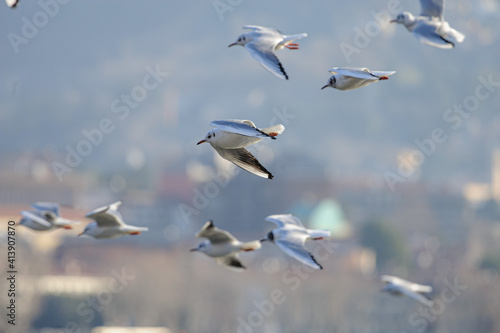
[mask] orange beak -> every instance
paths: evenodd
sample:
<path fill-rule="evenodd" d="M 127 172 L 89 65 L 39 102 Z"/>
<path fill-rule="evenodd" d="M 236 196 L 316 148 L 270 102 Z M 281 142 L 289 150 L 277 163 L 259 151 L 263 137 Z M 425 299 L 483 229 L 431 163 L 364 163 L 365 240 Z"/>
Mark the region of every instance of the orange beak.
<path fill-rule="evenodd" d="M 61 227 L 68 230 L 73 229 L 70 225 L 65 225 L 63 226 Z"/>
<path fill-rule="evenodd" d="M 198 142 L 197 145 L 201 144 L 202 143 L 206 142 L 206 140 L 202 140 Z"/>

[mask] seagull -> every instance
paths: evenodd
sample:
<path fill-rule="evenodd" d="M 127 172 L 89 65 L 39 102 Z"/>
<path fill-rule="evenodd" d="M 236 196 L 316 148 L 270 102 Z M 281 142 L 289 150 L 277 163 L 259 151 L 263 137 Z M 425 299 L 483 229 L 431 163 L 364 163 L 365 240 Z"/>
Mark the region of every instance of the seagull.
<path fill-rule="evenodd" d="M 200 231 L 195 236 L 199 238 L 208 238 L 197 246 L 199 247 L 190 250 L 191 252 L 198 251 L 202 252 L 211 257 L 220 265 L 239 271 L 246 269 L 239 260 L 238 253 L 244 251 L 251 251 L 259 249 L 262 244 L 258 241 L 254 241 L 242 243 L 227 231 L 219 229 L 214 225 L 212 219 L 204 224 Z"/>
<path fill-rule="evenodd" d="M 310 239 L 317 240 L 330 237 L 330 230 L 318 230 L 306 229 L 298 218 L 290 214 L 280 214 L 276 215 L 267 216 L 266 221 L 275 223 L 278 227 L 267 234 L 267 238 L 261 240 L 261 242 L 268 240 L 273 242 L 279 246 L 284 252 L 290 256 L 311 267 L 318 269 L 323 269 L 321 265 L 317 262 L 313 256 L 305 247 L 305 242 Z"/>
<path fill-rule="evenodd" d="M 72 229 L 72 225 L 79 222 L 62 218 L 60 215 L 60 209 L 59 204 L 55 203 L 45 202 L 38 202 L 30 206 L 35 210 L 33 211 L 22 211 L 21 214 L 23 217 L 19 223 L 34 230 L 41 231 L 46 231 L 59 228 L 68 229 Z"/>
<path fill-rule="evenodd" d="M 382 80 L 387 80 L 389 75 L 395 74 L 395 71 L 376 71 L 372 72 L 367 68 L 357 68 L 349 67 L 341 68 L 337 67 L 330 70 L 329 71 L 332 75 L 329 80 L 328 83 L 321 88 L 322 89 L 329 87 L 335 88 L 341 90 L 349 90 L 363 87 L 372 83 Z"/>
<path fill-rule="evenodd" d="M 258 142 L 264 138 L 276 139 L 276 136 L 280 134 L 285 130 L 284 126 L 280 124 L 262 129 L 257 128 L 253 122 L 249 120 L 219 120 L 210 122 L 210 125 L 216 128 L 208 132 L 205 138 L 197 143 L 198 145 L 208 141 L 221 157 L 233 163 L 243 169 L 258 176 L 265 178 L 272 179 L 273 175 L 266 169 L 259 162 L 245 147 L 254 143 Z"/>
<path fill-rule="evenodd" d="M 20 0 L 5 0 L 6 4 L 11 8 L 15 8 L 17 5 L 19 1 Z"/>
<path fill-rule="evenodd" d="M 243 29 L 252 30 L 250 32 L 240 35 L 236 41 L 228 46 L 229 47 L 240 45 L 245 47 L 253 58 L 257 60 L 264 68 L 280 78 L 288 80 L 288 76 L 285 71 L 281 63 L 273 51 L 282 49 L 285 47 L 291 50 L 299 49 L 299 44 L 291 42 L 308 36 L 305 33 L 287 36 L 282 34 L 277 29 L 251 25 L 243 26 Z"/>
<path fill-rule="evenodd" d="M 106 238 L 113 238 L 125 235 L 137 235 L 144 231 L 148 231 L 149 228 L 132 226 L 125 224 L 121 215 L 118 211 L 118 207 L 122 204 L 122 201 L 118 201 L 110 205 L 99 208 L 87 214 L 86 217 L 95 220 L 95 222 L 89 223 L 86 227 L 83 232 L 77 236 L 87 235 L 97 239 Z"/>
<path fill-rule="evenodd" d="M 393 20 L 389 22 L 403 24 L 417 39 L 423 43 L 439 48 L 449 49 L 454 47 L 456 43 L 461 43 L 466 38 L 463 34 L 450 27 L 448 22 L 444 20 L 443 12 L 444 0 L 420 0 L 421 10 L 421 15 L 416 17 L 408 12 L 402 12 Z"/>
<path fill-rule="evenodd" d="M 424 285 L 417 284 L 400 278 L 395 276 L 383 275 L 380 280 L 386 284 L 382 290 L 390 293 L 394 295 L 405 295 L 414 299 L 425 305 L 425 306 L 432 307 L 434 303 L 427 294 L 428 293 L 432 292 L 432 287 Z"/>

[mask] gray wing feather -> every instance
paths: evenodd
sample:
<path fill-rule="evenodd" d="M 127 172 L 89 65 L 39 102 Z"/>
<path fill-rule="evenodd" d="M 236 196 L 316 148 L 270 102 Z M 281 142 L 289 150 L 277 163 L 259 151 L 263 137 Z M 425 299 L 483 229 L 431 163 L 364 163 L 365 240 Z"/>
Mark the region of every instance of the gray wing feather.
<path fill-rule="evenodd" d="M 239 167 L 249 172 L 261 177 L 271 179 L 274 177 L 268 170 L 264 168 L 256 158 L 245 148 L 231 149 L 226 149 L 218 147 L 214 147 L 221 157 L 233 163 Z"/>
<path fill-rule="evenodd" d="M 278 214 L 274 215 L 271 215 L 265 218 L 266 221 L 275 223 L 278 227 L 283 227 L 287 224 L 298 225 L 296 226 L 304 227 L 299 218 L 296 217 L 291 214 Z"/>
<path fill-rule="evenodd" d="M 298 260 L 304 264 L 317 269 L 322 269 L 322 267 L 315 259 L 312 255 L 304 246 L 305 236 L 303 239 L 296 237 L 291 239 L 279 239 L 275 242 L 285 253 L 294 258 Z"/>
<path fill-rule="evenodd" d="M 228 242 L 237 241 L 237 239 L 227 231 L 218 228 L 214 226 L 212 221 L 208 221 L 201 229 L 196 235 L 196 237 L 201 238 L 205 238 L 209 239 L 212 244 L 224 243 Z"/>
<path fill-rule="evenodd" d="M 285 71 L 281 63 L 278 58 L 274 53 L 274 48 L 275 44 L 270 43 L 262 46 L 262 43 L 257 44 L 252 42 L 248 42 L 245 46 L 249 51 L 250 54 L 265 68 L 280 78 L 288 80 L 288 76 Z"/>
<path fill-rule="evenodd" d="M 242 120 L 244 121 L 226 120 L 217 120 L 211 122 L 210 125 L 219 128 L 220 130 L 245 136 L 254 137 L 270 137 L 274 139 L 275 138 L 270 136 L 270 135 L 255 127 L 255 125 L 250 121 Z"/>
<path fill-rule="evenodd" d="M 441 21 L 443 18 L 444 0 L 420 0 L 421 8 L 421 16 L 434 17 L 439 18 Z"/>
<path fill-rule="evenodd" d="M 55 215 L 59 217 L 60 215 L 60 211 L 59 204 L 55 203 L 45 202 L 38 202 L 30 206 L 39 211 L 50 211 L 54 213 Z"/>

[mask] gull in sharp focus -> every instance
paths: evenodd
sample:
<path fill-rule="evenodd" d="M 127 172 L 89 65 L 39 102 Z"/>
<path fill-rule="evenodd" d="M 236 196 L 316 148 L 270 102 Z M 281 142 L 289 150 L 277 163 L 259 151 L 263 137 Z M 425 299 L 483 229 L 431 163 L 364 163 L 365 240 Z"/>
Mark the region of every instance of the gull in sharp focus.
<path fill-rule="evenodd" d="M 23 217 L 19 223 L 34 230 L 41 231 L 46 231 L 59 228 L 68 229 L 72 229 L 72 225 L 79 222 L 62 218 L 60 215 L 60 209 L 59 204 L 55 203 L 45 202 L 38 202 L 30 206 L 35 209 L 32 211 L 22 211 L 21 214 Z"/>
<path fill-rule="evenodd" d="M 83 232 L 77 236 L 87 235 L 97 239 L 106 238 L 113 238 L 124 235 L 137 235 L 144 231 L 148 231 L 148 227 L 138 227 L 125 224 L 121 215 L 118 211 L 118 207 L 123 203 L 119 201 L 107 206 L 99 208 L 87 214 L 86 217 L 95 220 L 95 222 L 89 223 L 86 227 Z"/>
<path fill-rule="evenodd" d="M 5 0 L 6 4 L 11 8 L 15 8 L 18 4 L 19 0 Z"/>
<path fill-rule="evenodd" d="M 414 299 L 425 305 L 425 306 L 432 307 L 434 303 L 427 294 L 432 292 L 432 287 L 424 285 L 417 284 L 394 276 L 384 275 L 381 277 L 381 281 L 386 284 L 382 290 L 390 293 L 394 295 L 405 295 Z"/>
<path fill-rule="evenodd" d="M 204 224 L 200 231 L 196 235 L 197 238 L 208 238 L 197 246 L 199 247 L 190 250 L 191 252 L 196 251 L 200 251 L 213 258 L 214 258 L 217 263 L 226 267 L 241 271 L 246 268 L 239 260 L 238 253 L 244 251 L 251 251 L 259 249 L 262 244 L 258 241 L 254 241 L 242 243 L 227 231 L 219 229 L 212 223 L 214 222 L 210 220 Z"/>
<path fill-rule="evenodd" d="M 461 43 L 465 38 L 463 34 L 450 27 L 448 22 L 444 20 L 443 10 L 444 6 L 444 0 L 420 0 L 421 10 L 421 14 L 415 17 L 415 16 L 408 12 L 401 12 L 391 23 L 396 23 L 403 24 L 420 42 L 439 48 L 453 48 L 457 43 Z"/>
<path fill-rule="evenodd" d="M 337 67 L 333 68 L 329 71 L 332 75 L 329 80 L 328 83 L 321 88 L 322 89 L 329 87 L 335 88 L 341 90 L 349 90 L 363 87 L 372 83 L 377 82 L 381 80 L 387 80 L 389 75 L 395 74 L 395 71 L 371 71 L 367 68 L 355 68 L 349 67 L 341 68 Z"/>
<path fill-rule="evenodd" d="M 308 36 L 306 33 L 291 35 L 284 35 L 276 29 L 252 25 L 243 26 L 243 29 L 251 30 L 250 32 L 243 34 L 238 37 L 237 41 L 228 46 L 240 45 L 245 47 L 253 58 L 257 60 L 263 67 L 275 75 L 282 79 L 289 79 L 281 63 L 274 52 L 281 49 L 286 48 L 294 50 L 299 48 L 299 44 L 291 42 Z"/>
<path fill-rule="evenodd" d="M 276 136 L 280 134 L 285 130 L 284 126 L 280 124 L 262 129 L 257 128 L 253 122 L 248 120 L 221 120 L 217 121 L 213 121 L 209 124 L 216 128 L 207 133 L 205 138 L 197 143 L 198 145 L 208 141 L 221 157 L 233 163 L 239 167 L 258 176 L 265 178 L 272 179 L 273 175 L 266 169 L 259 162 L 245 147 L 254 143 L 258 142 L 264 138 L 276 139 Z"/>
<path fill-rule="evenodd" d="M 313 256 L 305 247 L 305 242 L 310 239 L 313 240 L 317 240 L 330 237 L 330 230 L 318 230 L 306 229 L 298 218 L 290 214 L 280 214 L 276 215 L 267 216 L 266 221 L 275 223 L 278 227 L 267 234 L 267 237 L 260 242 L 268 240 L 273 242 L 281 248 L 288 255 L 311 267 L 318 269 L 322 269 L 322 266 L 317 262 Z"/>

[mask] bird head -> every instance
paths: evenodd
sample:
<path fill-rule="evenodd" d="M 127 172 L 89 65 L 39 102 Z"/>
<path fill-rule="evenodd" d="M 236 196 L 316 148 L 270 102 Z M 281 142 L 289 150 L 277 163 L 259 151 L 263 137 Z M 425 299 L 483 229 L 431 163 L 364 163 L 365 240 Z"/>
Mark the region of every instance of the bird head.
<path fill-rule="evenodd" d="M 335 88 L 336 86 L 336 79 L 334 75 L 333 76 L 332 75 L 326 85 L 325 85 L 320 89 L 323 89 L 329 87 Z"/>
<path fill-rule="evenodd" d="M 209 241 L 207 240 L 206 240 L 202 242 L 196 248 L 190 249 L 190 252 L 200 251 L 201 252 L 205 252 L 208 245 L 209 245 Z"/>
<path fill-rule="evenodd" d="M 244 45 L 250 41 L 248 37 L 245 35 L 240 35 L 236 41 L 228 46 L 229 47 L 231 47 L 237 45 L 246 46 Z"/>
<path fill-rule="evenodd" d="M 208 132 L 205 138 L 197 143 L 197 145 L 198 145 L 205 142 L 211 142 L 215 139 L 216 135 L 215 130 L 211 130 L 213 131 Z"/>
<path fill-rule="evenodd" d="M 78 236 L 87 235 L 93 237 L 95 236 L 95 233 L 97 226 L 94 221 L 94 223 L 93 223 L 88 224 L 85 228 L 84 231 L 79 234 L 78 235 Z"/>
<path fill-rule="evenodd" d="M 270 241 L 274 242 L 274 236 L 273 231 L 271 231 L 267 233 L 266 238 L 265 238 L 259 241 L 262 242 L 266 241 Z"/>
<path fill-rule="evenodd" d="M 413 23 L 415 20 L 414 16 L 411 13 L 407 12 L 403 12 L 399 14 L 398 14 L 396 18 L 396 19 L 391 20 L 390 23 L 398 23 L 407 26 Z"/>

